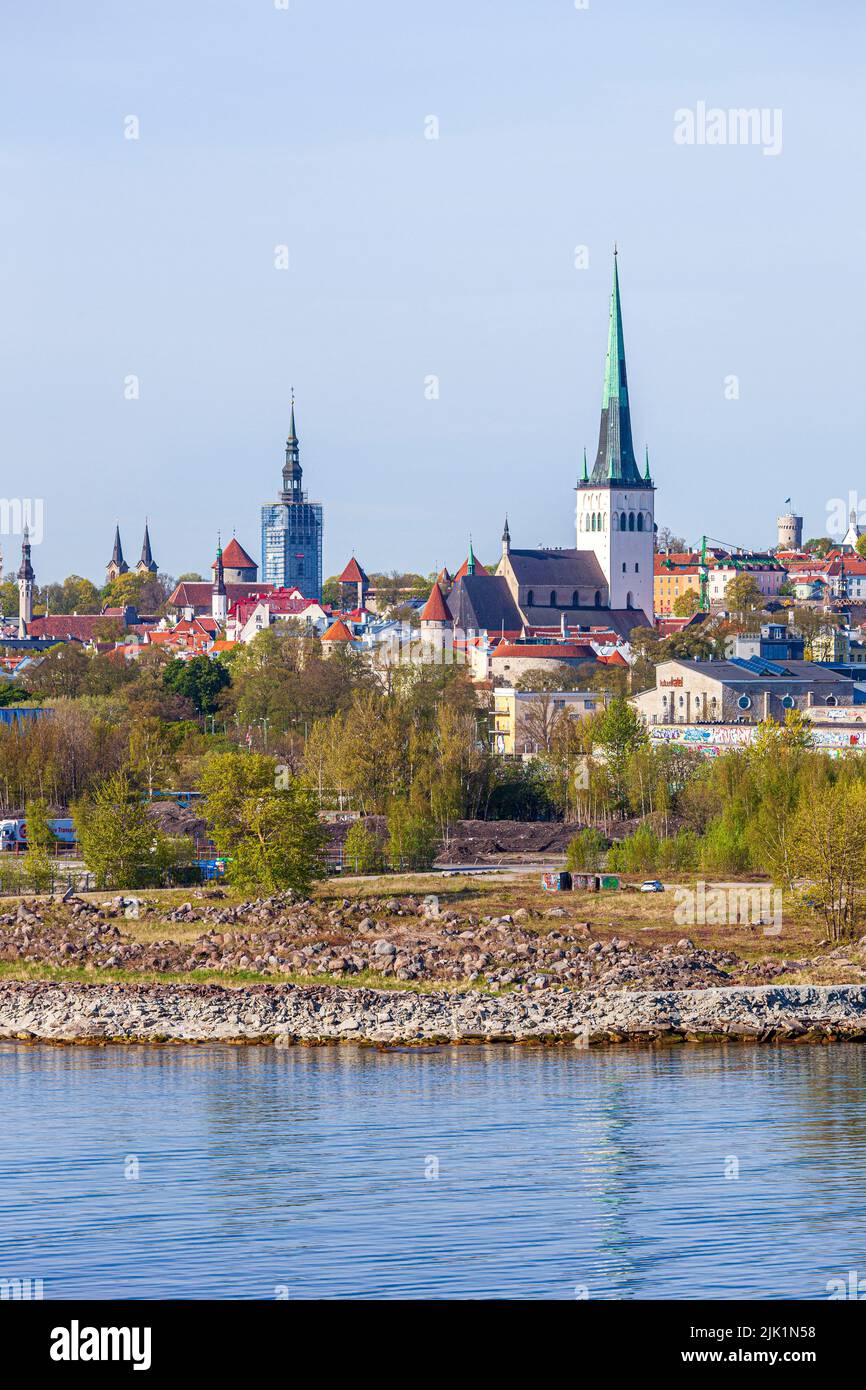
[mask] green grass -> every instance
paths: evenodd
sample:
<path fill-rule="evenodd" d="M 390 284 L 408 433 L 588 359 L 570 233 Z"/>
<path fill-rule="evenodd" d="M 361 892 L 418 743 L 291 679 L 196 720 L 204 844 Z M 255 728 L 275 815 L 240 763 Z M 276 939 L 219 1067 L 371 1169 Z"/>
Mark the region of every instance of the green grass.
<path fill-rule="evenodd" d="M 478 981 L 472 983 L 467 979 L 404 981 L 372 971 L 359 972 L 349 975 L 320 974 L 304 975 L 295 972 L 284 974 L 238 970 L 234 971 L 199 970 L 185 971 L 140 971 L 131 969 L 52 965 L 39 962 L 0 962 L 0 980 L 56 982 L 60 983 L 181 984 L 195 983 L 216 984 L 227 988 L 247 986 L 253 984 L 316 986 L 330 985 L 345 989 L 369 989 L 429 994 L 445 992 L 473 992 L 496 994 L 509 992 L 514 986 L 495 987 Z"/>

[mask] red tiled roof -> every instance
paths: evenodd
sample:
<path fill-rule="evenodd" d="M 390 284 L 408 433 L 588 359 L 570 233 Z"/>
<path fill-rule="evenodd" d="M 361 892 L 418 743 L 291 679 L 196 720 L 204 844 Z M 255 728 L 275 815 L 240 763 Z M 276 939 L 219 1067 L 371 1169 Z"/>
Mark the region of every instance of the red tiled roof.
<path fill-rule="evenodd" d="M 506 657 L 543 657 L 553 660 L 569 660 L 580 659 L 595 662 L 596 655 L 592 648 L 586 644 L 570 643 L 509 643 L 502 640 L 492 653 L 493 658 Z"/>
<path fill-rule="evenodd" d="M 356 583 L 367 582 L 367 577 L 354 556 L 352 557 L 339 577 L 339 583 Z"/>
<path fill-rule="evenodd" d="M 62 639 L 66 638 L 86 642 L 91 641 L 116 619 L 100 614 L 86 614 L 82 615 L 54 615 L 34 618 L 28 626 L 28 635 L 33 637 Z"/>
<path fill-rule="evenodd" d="M 429 597 L 420 614 L 420 622 L 451 622 L 451 615 L 446 604 L 441 590 L 437 581 L 433 586 Z"/>
<path fill-rule="evenodd" d="M 607 655 L 600 654 L 596 657 L 598 661 L 605 664 L 626 667 L 628 667 L 628 663 L 619 651 L 615 651 Z"/>
<path fill-rule="evenodd" d="M 354 642 L 353 634 L 342 620 L 336 619 L 323 635 L 321 640 L 324 642 Z"/>
<path fill-rule="evenodd" d="M 233 569 L 258 569 L 257 562 L 251 558 L 237 540 L 233 537 L 223 551 L 222 555 L 223 567 Z"/>
<path fill-rule="evenodd" d="M 179 609 L 188 606 L 195 608 L 211 608 L 213 588 L 211 581 L 183 581 L 176 588 L 168 600 L 168 605 Z M 243 598 L 258 595 L 265 597 L 273 590 L 273 585 L 254 582 L 227 582 L 225 586 L 227 599 L 229 605 Z"/>

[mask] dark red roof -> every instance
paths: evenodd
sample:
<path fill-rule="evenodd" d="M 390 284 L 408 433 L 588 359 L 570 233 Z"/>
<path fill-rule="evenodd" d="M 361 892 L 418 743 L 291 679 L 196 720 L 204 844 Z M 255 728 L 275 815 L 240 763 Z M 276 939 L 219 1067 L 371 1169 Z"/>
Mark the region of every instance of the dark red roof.
<path fill-rule="evenodd" d="M 223 568 L 239 569 L 258 568 L 256 561 L 251 558 L 234 536 L 222 552 Z"/>
<path fill-rule="evenodd" d="M 546 658 L 552 660 L 576 660 L 596 661 L 596 654 L 589 645 L 574 643 L 509 643 L 501 640 L 492 653 L 493 658 L 506 657 L 521 657 Z"/>
<path fill-rule="evenodd" d="M 169 606 L 177 608 L 191 607 L 210 609 L 212 603 L 213 585 L 208 581 L 183 581 L 176 588 L 168 600 Z M 273 585 L 254 582 L 226 582 L 225 587 L 229 605 L 243 598 L 259 595 L 265 597 L 273 590 Z"/>
<path fill-rule="evenodd" d="M 349 562 L 340 576 L 338 582 L 343 583 L 366 583 L 368 580 L 366 575 L 354 556 L 353 555 Z"/>
<path fill-rule="evenodd" d="M 433 586 L 429 597 L 420 615 L 420 621 L 451 622 L 451 615 L 446 604 L 441 590 L 437 581 Z"/>

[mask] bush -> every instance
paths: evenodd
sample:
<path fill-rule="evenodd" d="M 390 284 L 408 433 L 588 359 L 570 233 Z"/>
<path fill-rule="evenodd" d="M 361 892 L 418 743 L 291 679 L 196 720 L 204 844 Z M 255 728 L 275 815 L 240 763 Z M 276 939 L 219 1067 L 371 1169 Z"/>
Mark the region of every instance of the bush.
<path fill-rule="evenodd" d="M 388 816 L 389 841 L 388 850 L 392 867 L 399 870 L 423 871 L 432 868 L 438 849 L 438 838 L 432 817 L 420 810 L 412 807 L 404 801 L 395 801 Z"/>
<path fill-rule="evenodd" d="M 584 827 L 571 840 L 567 849 L 566 865 L 569 870 L 578 872 L 582 871 L 595 872 L 602 868 L 609 843 L 599 830 L 594 827 Z"/>
<path fill-rule="evenodd" d="M 357 820 L 350 827 L 343 846 L 343 869 L 358 874 L 377 874 L 382 872 L 384 865 L 384 848 L 380 837 L 368 828 L 362 820 Z"/>

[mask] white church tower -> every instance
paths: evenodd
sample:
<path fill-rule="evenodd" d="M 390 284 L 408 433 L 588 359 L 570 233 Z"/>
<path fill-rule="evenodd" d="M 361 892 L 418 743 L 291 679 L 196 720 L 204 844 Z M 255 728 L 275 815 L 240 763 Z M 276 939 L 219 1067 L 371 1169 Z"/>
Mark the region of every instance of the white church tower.
<path fill-rule="evenodd" d="M 633 450 L 616 250 L 598 453 L 591 473 L 584 454 L 583 475 L 577 487 L 577 549 L 595 553 L 608 583 L 610 609 L 641 609 L 650 623 L 654 621 L 653 583 L 654 541 L 654 486 L 650 478 L 648 455 L 643 475 L 638 467 Z"/>
<path fill-rule="evenodd" d="M 31 562 L 31 548 L 28 529 L 25 525 L 23 534 L 22 551 L 22 559 L 18 574 L 19 606 L 19 638 L 27 638 L 32 619 L 33 597 L 35 577 Z"/>

